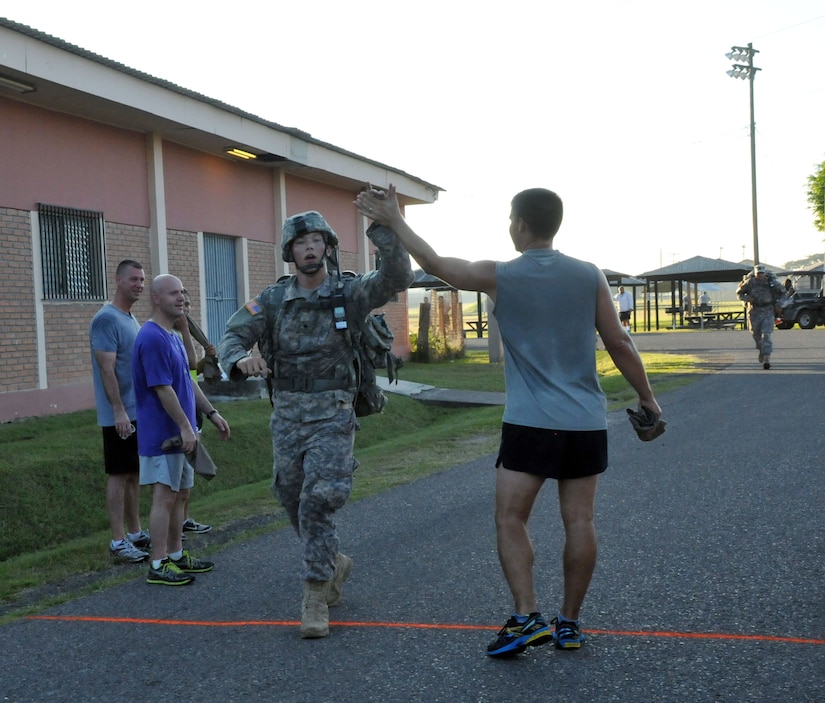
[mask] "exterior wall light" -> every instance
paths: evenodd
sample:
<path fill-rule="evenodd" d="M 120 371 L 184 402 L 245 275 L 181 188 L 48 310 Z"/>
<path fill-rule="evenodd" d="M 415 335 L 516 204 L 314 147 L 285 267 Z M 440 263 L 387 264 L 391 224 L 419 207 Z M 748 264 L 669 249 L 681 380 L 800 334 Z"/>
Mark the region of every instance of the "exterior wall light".
<path fill-rule="evenodd" d="M 246 160 L 253 160 L 258 158 L 256 154 L 240 149 L 236 147 L 229 147 L 224 150 L 229 155 Z"/>

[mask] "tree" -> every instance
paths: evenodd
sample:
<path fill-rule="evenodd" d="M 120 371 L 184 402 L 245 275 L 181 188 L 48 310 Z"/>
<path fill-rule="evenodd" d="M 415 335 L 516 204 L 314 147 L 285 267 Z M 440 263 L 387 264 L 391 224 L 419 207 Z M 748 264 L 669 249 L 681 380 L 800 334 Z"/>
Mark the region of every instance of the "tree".
<path fill-rule="evenodd" d="M 818 231 L 825 232 L 825 160 L 817 166 L 816 172 L 808 177 L 808 202 L 814 215 L 814 224 Z"/>
<path fill-rule="evenodd" d="M 789 271 L 794 270 L 801 270 L 822 263 L 822 253 L 820 252 L 808 255 L 802 258 L 786 262 L 783 264 L 782 268 Z"/>

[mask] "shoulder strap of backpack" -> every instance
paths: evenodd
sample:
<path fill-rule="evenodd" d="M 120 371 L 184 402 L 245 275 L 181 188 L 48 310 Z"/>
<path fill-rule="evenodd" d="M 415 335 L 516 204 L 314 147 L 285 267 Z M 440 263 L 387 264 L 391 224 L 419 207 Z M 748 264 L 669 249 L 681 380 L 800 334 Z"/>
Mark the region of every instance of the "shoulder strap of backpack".
<path fill-rule="evenodd" d="M 374 368 L 386 368 L 389 384 L 397 380 L 397 370 L 401 364 L 399 360 L 391 353 L 393 334 L 383 317 L 370 313 L 364 319 L 349 310 L 347 315 L 349 326 L 346 332 L 348 341 L 353 349 L 359 385 L 364 375 L 374 376 Z M 348 301 L 349 286 L 347 285 L 350 279 L 345 279 L 343 283 L 345 298 Z"/>
<path fill-rule="evenodd" d="M 350 272 L 344 272 L 342 277 L 339 277 L 336 289 L 343 293 L 346 309 L 347 327 L 343 330 L 345 338 L 353 353 L 353 361 L 356 371 L 356 388 L 360 387 L 364 371 L 362 354 L 360 353 L 361 331 L 361 325 L 357 315 L 353 311 L 350 305 L 350 295 L 351 287 L 350 282 L 354 279 L 354 275 Z"/>
<path fill-rule="evenodd" d="M 271 372 L 266 378 L 268 393 L 271 405 L 274 405 L 273 398 L 273 378 L 278 370 L 275 357 L 278 347 L 278 332 L 284 313 L 283 301 L 286 288 L 292 276 L 285 276 L 280 278 L 276 284 L 269 286 L 262 292 L 260 301 L 264 308 L 266 324 L 263 336 L 259 344 L 259 348 Z"/>

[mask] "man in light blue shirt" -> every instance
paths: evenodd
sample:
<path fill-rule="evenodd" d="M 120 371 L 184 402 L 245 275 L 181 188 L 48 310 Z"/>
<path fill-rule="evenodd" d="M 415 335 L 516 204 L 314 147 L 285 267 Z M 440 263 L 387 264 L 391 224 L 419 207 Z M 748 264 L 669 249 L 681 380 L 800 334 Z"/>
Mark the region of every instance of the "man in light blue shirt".
<path fill-rule="evenodd" d="M 104 463 L 107 476 L 106 503 L 111 532 L 110 552 L 117 560 L 135 563 L 148 559 L 148 553 L 140 549 L 150 545 L 149 535 L 140 526 L 139 509 L 138 450 L 137 446 L 135 397 L 131 366 L 134 343 L 140 325 L 130 310 L 144 292 L 145 274 L 141 264 L 133 260 L 124 260 L 118 265 L 116 273 L 116 290 L 112 302 L 101 308 L 92 320 L 89 331 L 91 358 L 98 424 L 102 429 L 104 448 Z"/>

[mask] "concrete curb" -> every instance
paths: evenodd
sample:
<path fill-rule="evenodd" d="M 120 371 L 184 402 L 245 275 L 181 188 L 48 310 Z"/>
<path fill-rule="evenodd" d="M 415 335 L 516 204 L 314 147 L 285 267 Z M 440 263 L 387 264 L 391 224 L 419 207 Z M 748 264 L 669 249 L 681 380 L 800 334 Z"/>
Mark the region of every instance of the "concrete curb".
<path fill-rule="evenodd" d="M 464 391 L 442 388 L 400 380 L 391 384 L 383 377 L 378 377 L 377 381 L 379 386 L 386 392 L 408 396 L 426 404 L 454 407 L 504 406 L 505 393 L 501 393 L 477 391 Z"/>

